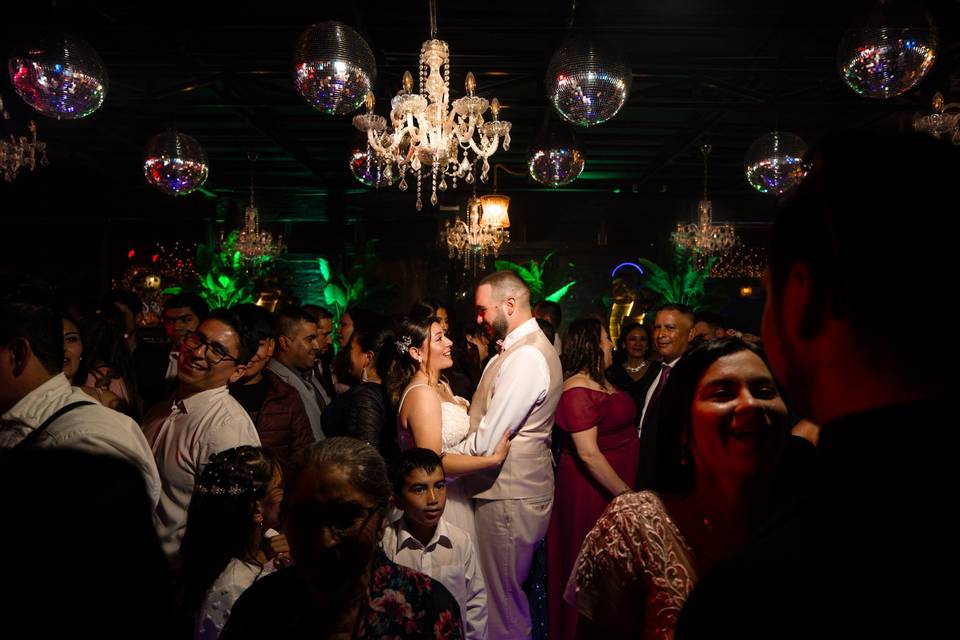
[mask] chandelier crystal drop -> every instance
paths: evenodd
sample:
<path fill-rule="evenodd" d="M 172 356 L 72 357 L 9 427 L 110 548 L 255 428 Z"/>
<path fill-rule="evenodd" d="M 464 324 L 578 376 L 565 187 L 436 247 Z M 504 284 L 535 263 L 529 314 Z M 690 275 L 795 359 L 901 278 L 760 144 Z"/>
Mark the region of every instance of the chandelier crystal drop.
<path fill-rule="evenodd" d="M 6 182 L 12 182 L 22 168 L 33 171 L 38 163 L 42 166 L 47 166 L 49 163 L 46 152 L 46 143 L 37 140 L 37 124 L 31 120 L 28 124 L 29 136 L 18 136 L 11 135 L 9 141 L 4 139 L 0 138 L 0 173 Z M 9 113 L 5 110 L 2 98 L 0 98 L 0 112 L 5 120 L 9 120 Z"/>
<path fill-rule="evenodd" d="M 471 185 L 478 178 L 486 183 L 490 167 L 488 159 L 502 146 L 505 151 L 509 149 L 511 123 L 499 120 L 500 106 L 497 97 L 490 100 L 476 95 L 476 82 L 473 74 L 468 72 L 465 81 L 466 96 L 451 101 L 449 84 L 450 56 L 448 43 L 435 38 L 435 5 L 431 0 L 431 39 L 424 42 L 420 51 L 418 93 L 413 93 L 413 76 L 408 72 L 403 73 L 403 87 L 392 100 L 389 124 L 385 118 L 374 113 L 375 100 L 372 93 L 367 94 L 366 113 L 355 116 L 352 123 L 359 130 L 366 133 L 370 152 L 385 164 L 384 172 L 387 176 L 400 178 L 399 189 L 406 190 L 409 180 L 416 183 L 416 206 L 419 211 L 423 205 L 423 181 L 430 194 L 430 204 L 437 205 L 439 192 L 457 186 L 458 179 Z M 481 163 L 480 176 L 474 176 L 474 164 Z M 490 120 L 484 119 L 489 110 Z"/>
<path fill-rule="evenodd" d="M 85 41 L 69 35 L 59 35 L 31 46 L 24 51 L 15 54 L 7 61 L 11 81 L 18 95 L 40 114 L 57 119 L 78 119 L 90 115 L 102 105 L 108 89 L 108 76 L 102 60 L 96 50 Z"/>
<path fill-rule="evenodd" d="M 475 195 L 468 200 L 466 219 L 456 218 L 453 223 L 446 221 L 441 236 L 441 241 L 447 244 L 450 259 L 463 257 L 465 270 L 469 268 L 472 261 L 475 271 L 477 266 L 481 269 L 485 268 L 487 255 L 498 257 L 501 246 L 509 242 L 509 231 L 493 220 L 493 216 L 485 215 L 481 201 Z"/>
<path fill-rule="evenodd" d="M 692 223 L 684 225 L 678 223 L 676 231 L 670 236 L 675 245 L 681 246 L 695 253 L 710 255 L 724 253 L 732 249 L 737 243 L 737 237 L 732 224 L 714 225 L 712 218 L 712 204 L 707 195 L 707 158 L 711 150 L 711 145 L 701 145 L 704 164 L 704 185 L 703 198 L 698 205 L 698 223 Z"/>
<path fill-rule="evenodd" d="M 928 134 L 936 138 L 947 137 L 955 145 L 960 145 L 960 103 L 946 103 L 942 94 L 937 92 L 932 101 L 933 114 L 925 115 L 915 113 L 913 119 L 913 128 L 917 131 Z"/>

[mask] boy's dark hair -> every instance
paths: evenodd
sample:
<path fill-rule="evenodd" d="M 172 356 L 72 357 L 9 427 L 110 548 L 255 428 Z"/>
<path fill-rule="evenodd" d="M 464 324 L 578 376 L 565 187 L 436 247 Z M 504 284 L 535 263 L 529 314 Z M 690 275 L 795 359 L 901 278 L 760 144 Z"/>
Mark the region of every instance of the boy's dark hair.
<path fill-rule="evenodd" d="M 402 491 L 407 477 L 415 470 L 419 469 L 429 473 L 438 468 L 443 471 L 442 458 L 431 449 L 421 448 L 412 448 L 402 452 L 393 467 L 392 479 L 395 493 L 399 495 Z"/>

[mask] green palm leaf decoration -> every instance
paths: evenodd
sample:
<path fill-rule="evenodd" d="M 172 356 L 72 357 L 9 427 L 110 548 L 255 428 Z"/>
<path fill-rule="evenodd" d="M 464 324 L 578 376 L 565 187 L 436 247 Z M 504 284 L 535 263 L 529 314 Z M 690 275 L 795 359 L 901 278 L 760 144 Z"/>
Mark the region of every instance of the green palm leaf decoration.
<path fill-rule="evenodd" d="M 658 295 L 661 304 L 684 304 L 696 310 L 703 306 L 706 293 L 706 285 L 709 274 L 717 258 L 713 256 L 707 260 L 702 269 L 697 268 L 695 257 L 693 253 L 681 247 L 675 247 L 673 273 L 668 273 L 660 266 L 648 259 L 642 258 L 637 261 L 646 270 L 647 276 L 643 286 Z"/>
<path fill-rule="evenodd" d="M 495 260 L 495 270 L 508 270 L 517 274 L 527 285 L 530 289 L 533 303 L 542 300 L 558 302 L 565 296 L 576 281 L 571 281 L 548 295 L 544 296 L 545 286 L 543 278 L 546 265 L 555 252 L 550 252 L 540 261 L 531 259 L 526 266 L 507 260 Z"/>

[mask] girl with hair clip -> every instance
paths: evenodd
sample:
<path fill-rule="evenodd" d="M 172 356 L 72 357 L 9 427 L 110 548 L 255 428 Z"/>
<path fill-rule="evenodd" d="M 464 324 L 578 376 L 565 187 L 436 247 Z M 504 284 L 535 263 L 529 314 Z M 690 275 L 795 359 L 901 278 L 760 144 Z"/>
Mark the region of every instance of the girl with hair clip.
<path fill-rule="evenodd" d="M 194 640 L 205 640 L 218 638 L 234 604 L 241 594 L 256 581 L 287 562 L 286 539 L 271 529 L 278 524 L 283 488 L 281 467 L 272 453 L 258 447 L 242 446 L 215 454 L 201 472 L 189 508 L 186 532 L 182 544 L 185 613 L 193 618 Z M 269 561 L 261 546 L 268 531 L 274 534 L 268 545 L 279 553 Z"/>
<path fill-rule="evenodd" d="M 388 373 L 388 388 L 393 405 L 397 407 L 398 439 L 402 450 L 414 447 L 428 448 L 443 456 L 443 464 L 447 479 L 447 503 L 444 518 L 468 533 L 476 545 L 476 532 L 472 497 L 457 478 L 502 464 L 509 450 L 509 430 L 503 437 L 491 455 L 473 456 L 445 452 L 461 442 L 468 435 L 470 424 L 467 400 L 454 394 L 440 373 L 454 365 L 451 355 L 452 342 L 445 334 L 436 316 L 406 318 L 401 321 L 397 333 L 394 359 Z"/>

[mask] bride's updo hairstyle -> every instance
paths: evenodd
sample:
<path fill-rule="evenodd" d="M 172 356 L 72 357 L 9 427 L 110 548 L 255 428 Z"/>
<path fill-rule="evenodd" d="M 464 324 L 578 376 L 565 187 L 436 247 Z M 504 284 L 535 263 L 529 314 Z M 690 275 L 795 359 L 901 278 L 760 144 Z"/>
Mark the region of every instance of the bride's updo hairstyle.
<path fill-rule="evenodd" d="M 388 369 L 386 382 L 391 404 L 398 411 L 402 393 L 412 378 L 420 368 L 421 364 L 410 352 L 411 348 L 422 349 L 430 334 L 432 325 L 439 320 L 434 316 L 423 314 L 403 318 L 397 326 L 395 348 L 391 353 L 392 361 Z M 428 358 L 429 348 L 423 352 Z"/>

